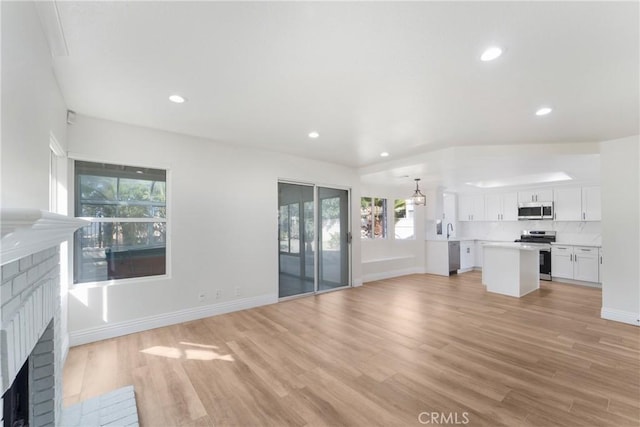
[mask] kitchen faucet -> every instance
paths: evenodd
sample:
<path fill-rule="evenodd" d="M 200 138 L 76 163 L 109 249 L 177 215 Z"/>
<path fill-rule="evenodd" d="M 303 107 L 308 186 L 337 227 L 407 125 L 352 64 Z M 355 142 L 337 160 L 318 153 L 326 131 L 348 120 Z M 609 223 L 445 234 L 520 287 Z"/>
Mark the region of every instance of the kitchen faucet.
<path fill-rule="evenodd" d="M 450 223 L 448 223 L 447 226 L 447 239 L 449 239 L 450 235 L 453 233 L 453 225 Z M 451 234 L 450 234 L 449 230 L 451 230 Z"/>

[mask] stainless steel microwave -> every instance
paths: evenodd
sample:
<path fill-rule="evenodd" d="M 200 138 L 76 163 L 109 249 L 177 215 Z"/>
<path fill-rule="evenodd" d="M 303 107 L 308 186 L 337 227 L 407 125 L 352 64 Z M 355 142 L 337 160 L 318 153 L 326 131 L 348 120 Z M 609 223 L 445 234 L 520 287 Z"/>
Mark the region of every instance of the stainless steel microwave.
<path fill-rule="evenodd" d="M 518 220 L 540 220 L 553 219 L 553 202 L 529 202 L 525 203 L 518 203 Z"/>

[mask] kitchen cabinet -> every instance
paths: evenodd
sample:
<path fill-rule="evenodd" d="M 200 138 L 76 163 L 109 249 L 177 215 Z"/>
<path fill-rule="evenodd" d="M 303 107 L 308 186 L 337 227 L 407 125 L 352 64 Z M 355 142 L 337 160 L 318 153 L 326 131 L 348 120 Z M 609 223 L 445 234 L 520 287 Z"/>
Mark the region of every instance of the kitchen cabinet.
<path fill-rule="evenodd" d="M 504 194 L 487 194 L 485 197 L 485 219 L 489 221 L 517 221 L 517 215 L 518 193 L 506 193 Z"/>
<path fill-rule="evenodd" d="M 601 248 L 600 247 L 598 252 L 599 256 L 599 261 L 598 278 L 598 282 L 601 283 L 602 283 L 602 279 L 603 261 L 603 249 Z"/>
<path fill-rule="evenodd" d="M 524 190 L 518 192 L 518 203 L 535 202 L 548 202 L 553 201 L 553 189 L 534 189 L 532 190 Z"/>
<path fill-rule="evenodd" d="M 485 212 L 484 195 L 481 194 L 475 195 L 459 195 L 458 200 L 458 221 L 483 221 L 485 218 Z"/>
<path fill-rule="evenodd" d="M 554 197 L 554 220 L 561 221 L 597 221 L 601 220 L 601 211 L 600 186 L 590 186 L 588 187 L 563 187 L 555 188 L 553 193 Z"/>
<path fill-rule="evenodd" d="M 460 246 L 460 270 L 467 271 L 473 269 L 475 263 L 474 252 L 474 248 L 475 244 L 474 241 L 461 241 Z"/>
<path fill-rule="evenodd" d="M 442 214 L 443 223 L 455 223 L 456 219 L 456 195 L 449 193 L 444 193 L 443 196 L 443 216 Z"/>
<path fill-rule="evenodd" d="M 442 219 L 444 223 L 450 222 L 453 223 L 456 221 L 456 194 L 452 193 L 444 193 L 440 190 L 436 190 L 434 191 L 430 191 L 426 193 L 427 200 L 426 207 L 426 218 L 429 220 L 435 220 Z"/>
<path fill-rule="evenodd" d="M 582 215 L 582 189 L 579 187 L 563 187 L 554 189 L 554 220 L 561 221 L 577 221 L 581 219 Z"/>
<path fill-rule="evenodd" d="M 425 243 L 425 272 L 428 274 L 434 274 L 444 276 L 448 276 L 460 269 L 460 242 L 453 240 L 427 240 Z"/>
<path fill-rule="evenodd" d="M 588 247 L 574 247 L 574 279 L 589 282 L 598 282 L 599 276 L 599 257 L 598 248 Z"/>
<path fill-rule="evenodd" d="M 600 261 L 598 248 L 594 247 L 589 247 L 565 245 L 552 245 L 552 278 L 562 278 L 582 281 L 587 282 L 599 282 L 599 267 Z"/>
<path fill-rule="evenodd" d="M 475 243 L 474 252 L 475 250 L 474 259 L 474 267 L 476 267 L 482 269 L 483 265 L 483 249 L 485 242 L 483 241 L 476 241 Z"/>
<path fill-rule="evenodd" d="M 600 186 L 582 187 L 582 220 L 587 221 L 601 221 L 601 190 Z"/>

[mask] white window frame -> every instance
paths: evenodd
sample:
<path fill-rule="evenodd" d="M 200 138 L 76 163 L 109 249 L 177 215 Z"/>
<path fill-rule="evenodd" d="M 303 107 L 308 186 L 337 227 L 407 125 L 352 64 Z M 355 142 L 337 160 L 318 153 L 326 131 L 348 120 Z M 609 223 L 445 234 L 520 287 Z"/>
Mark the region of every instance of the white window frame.
<path fill-rule="evenodd" d="M 70 179 L 68 200 L 70 212 L 75 212 L 75 160 L 80 161 L 118 165 L 123 165 L 133 167 L 156 169 L 165 170 L 166 174 L 166 218 L 162 221 L 153 221 L 156 222 L 164 222 L 166 225 L 166 250 L 165 255 L 166 259 L 165 274 L 140 277 L 78 283 L 73 283 L 74 279 L 70 280 L 70 289 L 80 289 L 96 287 L 104 287 L 116 285 L 132 285 L 138 283 L 145 283 L 168 280 L 172 280 L 172 240 L 171 236 L 172 201 L 173 197 L 172 186 L 172 173 L 171 166 L 166 164 L 153 164 L 137 161 L 133 161 L 110 158 L 99 158 L 94 156 L 73 152 L 66 154 L 70 161 L 69 174 Z M 109 218 L 115 220 L 112 222 L 149 222 L 149 220 L 133 218 Z M 70 271 L 75 273 L 74 256 L 70 256 Z M 78 217 L 90 221 L 95 218 Z"/>

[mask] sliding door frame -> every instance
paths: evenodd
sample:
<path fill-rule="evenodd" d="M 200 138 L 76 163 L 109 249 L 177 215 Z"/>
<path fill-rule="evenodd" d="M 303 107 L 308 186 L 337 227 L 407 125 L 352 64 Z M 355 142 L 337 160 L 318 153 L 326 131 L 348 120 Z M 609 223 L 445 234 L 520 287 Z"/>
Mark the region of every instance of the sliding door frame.
<path fill-rule="evenodd" d="M 314 241 L 315 245 L 314 256 L 314 291 L 283 297 L 279 297 L 279 301 L 284 301 L 297 298 L 341 290 L 348 288 L 353 287 L 352 272 L 352 243 L 353 239 L 352 232 L 352 191 L 350 187 L 330 184 L 316 183 L 287 179 L 278 179 L 277 184 L 289 184 L 313 187 L 314 203 Z M 320 215 L 319 202 L 319 187 L 347 191 L 347 243 L 348 261 L 347 284 L 339 287 L 323 290 L 319 290 L 319 280 L 320 268 L 319 264 L 320 248 L 320 234 L 319 230 L 321 226 L 319 215 Z M 278 261 L 278 293 L 279 295 L 280 278 L 280 261 Z M 280 226 L 278 221 L 278 227 Z"/>

